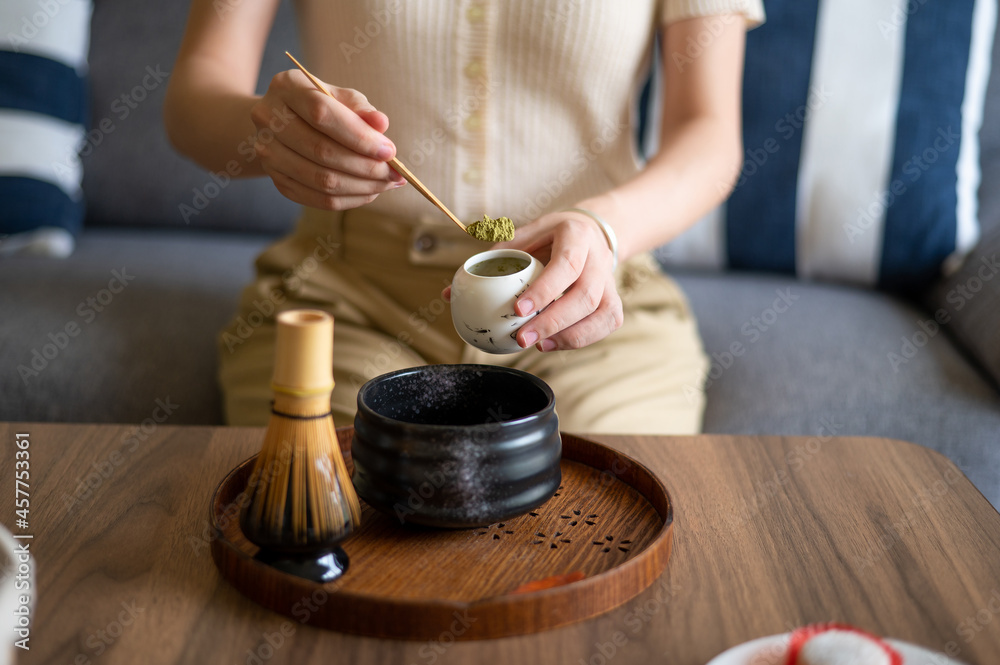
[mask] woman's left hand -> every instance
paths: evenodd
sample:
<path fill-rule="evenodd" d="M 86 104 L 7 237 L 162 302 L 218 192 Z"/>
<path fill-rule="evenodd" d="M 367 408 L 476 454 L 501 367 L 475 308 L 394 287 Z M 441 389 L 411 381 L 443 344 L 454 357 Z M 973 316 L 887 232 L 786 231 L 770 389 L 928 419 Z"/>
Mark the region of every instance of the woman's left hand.
<path fill-rule="evenodd" d="M 522 349 L 534 345 L 541 351 L 548 351 L 580 348 L 601 340 L 622 326 L 623 308 L 616 286 L 613 268 L 613 257 L 606 238 L 597 223 L 585 215 L 573 212 L 549 213 L 518 229 L 514 241 L 497 244 L 494 248 L 514 248 L 528 252 L 547 265 L 545 269 L 515 303 L 515 312 L 523 317 L 534 311 L 541 312 L 522 326 L 515 337 Z M 443 295 L 449 300 L 450 286 Z"/>

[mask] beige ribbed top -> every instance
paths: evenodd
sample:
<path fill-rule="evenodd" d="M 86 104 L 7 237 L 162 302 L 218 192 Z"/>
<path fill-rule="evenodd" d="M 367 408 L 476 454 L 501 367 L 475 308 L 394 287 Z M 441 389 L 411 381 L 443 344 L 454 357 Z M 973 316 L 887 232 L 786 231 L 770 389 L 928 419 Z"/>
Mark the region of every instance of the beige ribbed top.
<path fill-rule="evenodd" d="M 763 20 L 762 0 L 431 0 L 345 0 L 297 0 L 306 66 L 327 83 L 359 90 L 391 120 L 386 135 L 396 143 L 399 158 L 463 220 L 505 215 L 521 224 L 627 181 L 641 168 L 634 146 L 637 90 L 648 70 L 654 33 L 661 23 L 704 15 L 741 12 L 752 26 Z M 382 194 L 370 207 L 383 213 L 451 224 L 410 186 Z"/>

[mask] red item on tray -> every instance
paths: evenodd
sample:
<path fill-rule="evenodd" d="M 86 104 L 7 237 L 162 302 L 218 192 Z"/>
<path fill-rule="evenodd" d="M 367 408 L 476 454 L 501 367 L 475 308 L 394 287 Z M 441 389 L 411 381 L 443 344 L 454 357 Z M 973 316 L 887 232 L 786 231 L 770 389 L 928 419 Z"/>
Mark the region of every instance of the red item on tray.
<path fill-rule="evenodd" d="M 848 625 L 833 623 L 808 625 L 795 630 L 791 635 L 785 665 L 904 665 L 901 654 L 876 636 L 857 628 Z"/>

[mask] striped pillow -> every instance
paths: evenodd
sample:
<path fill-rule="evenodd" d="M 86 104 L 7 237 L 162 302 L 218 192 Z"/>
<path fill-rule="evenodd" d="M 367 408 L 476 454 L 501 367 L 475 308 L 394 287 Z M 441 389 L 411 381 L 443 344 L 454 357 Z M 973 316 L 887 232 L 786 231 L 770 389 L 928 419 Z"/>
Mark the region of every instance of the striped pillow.
<path fill-rule="evenodd" d="M 81 191 L 82 170 L 78 153 L 83 145 L 87 102 L 85 73 L 92 5 L 90 0 L 4 0 L 0 5 L 0 177 L 0 233 L 6 236 L 0 246 L 0 254 L 26 249 L 49 255 L 67 255 L 72 249 L 74 236 L 82 225 L 84 207 Z"/>
<path fill-rule="evenodd" d="M 770 271 L 871 286 L 900 292 L 920 290 L 945 268 L 956 266 L 978 239 L 977 191 L 979 182 L 978 140 L 996 23 L 996 0 L 767 0 L 768 23 L 748 34 L 744 90 L 744 166 L 730 200 L 665 248 L 666 264 Z"/>

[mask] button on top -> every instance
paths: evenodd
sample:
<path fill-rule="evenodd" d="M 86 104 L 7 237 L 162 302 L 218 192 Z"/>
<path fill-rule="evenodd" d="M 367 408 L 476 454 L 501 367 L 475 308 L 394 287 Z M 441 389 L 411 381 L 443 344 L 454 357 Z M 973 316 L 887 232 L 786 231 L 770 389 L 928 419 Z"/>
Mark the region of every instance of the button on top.
<path fill-rule="evenodd" d="M 469 7 L 466 14 L 468 20 L 472 23 L 480 23 L 484 18 L 484 11 L 481 5 L 476 4 Z"/>
<path fill-rule="evenodd" d="M 464 74 L 471 79 L 477 79 L 481 77 L 483 73 L 483 66 L 480 60 L 476 59 L 468 63 L 464 69 Z"/>
<path fill-rule="evenodd" d="M 437 243 L 437 239 L 433 235 L 425 233 L 417 237 L 414 241 L 414 249 L 419 252 L 426 253 L 433 250 Z"/>
<path fill-rule="evenodd" d="M 478 112 L 474 112 L 467 117 L 464 123 L 466 129 L 471 130 L 478 130 L 482 125 L 482 115 Z"/>

